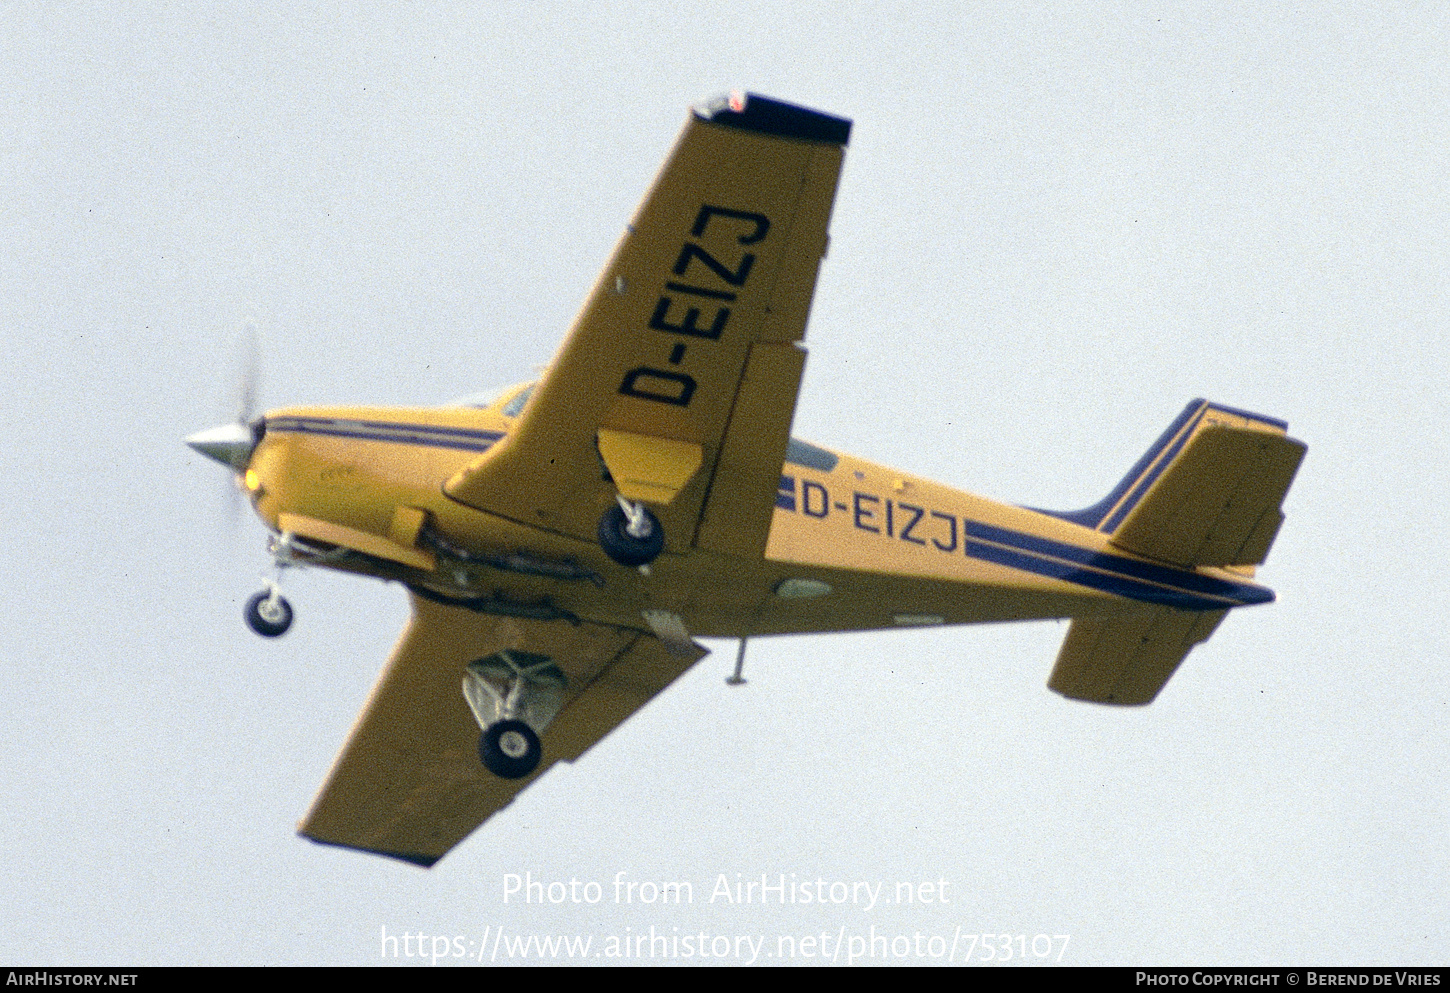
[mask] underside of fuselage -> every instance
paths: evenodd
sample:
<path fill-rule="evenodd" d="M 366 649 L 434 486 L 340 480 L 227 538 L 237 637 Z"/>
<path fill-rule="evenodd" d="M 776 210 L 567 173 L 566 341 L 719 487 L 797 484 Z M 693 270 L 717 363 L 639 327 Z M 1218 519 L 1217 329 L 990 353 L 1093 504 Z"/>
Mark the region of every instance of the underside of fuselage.
<path fill-rule="evenodd" d="M 644 569 L 621 566 L 592 541 L 469 507 L 445 495 L 444 483 L 496 446 L 507 445 L 510 419 L 491 409 L 313 408 L 270 412 L 250 463 L 246 485 L 258 514 L 289 546 L 293 561 L 398 581 L 433 599 L 503 616 L 573 619 L 643 628 L 642 612 L 661 609 L 681 617 L 694 635 L 735 637 L 1067 617 L 1110 617 L 1163 605 L 1202 612 L 1272 599 L 1268 591 L 1227 570 L 1175 568 L 1112 550 L 1101 533 L 1048 514 L 994 502 L 797 442 L 790 449 L 801 461 L 784 465 L 764 557 L 752 560 L 701 549 L 663 553 Z"/>

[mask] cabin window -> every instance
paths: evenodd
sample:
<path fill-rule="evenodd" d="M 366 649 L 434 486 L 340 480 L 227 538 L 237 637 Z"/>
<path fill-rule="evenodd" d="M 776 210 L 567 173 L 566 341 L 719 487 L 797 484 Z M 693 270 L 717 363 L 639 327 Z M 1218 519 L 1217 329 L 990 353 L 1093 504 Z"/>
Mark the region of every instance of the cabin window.
<path fill-rule="evenodd" d="M 788 445 L 785 462 L 830 473 L 834 470 L 839 460 L 835 454 L 794 438 L 790 438 Z"/>
<path fill-rule="evenodd" d="M 502 409 L 504 415 L 510 417 L 517 417 L 522 411 L 529 399 L 536 384 L 529 384 L 506 403 Z"/>

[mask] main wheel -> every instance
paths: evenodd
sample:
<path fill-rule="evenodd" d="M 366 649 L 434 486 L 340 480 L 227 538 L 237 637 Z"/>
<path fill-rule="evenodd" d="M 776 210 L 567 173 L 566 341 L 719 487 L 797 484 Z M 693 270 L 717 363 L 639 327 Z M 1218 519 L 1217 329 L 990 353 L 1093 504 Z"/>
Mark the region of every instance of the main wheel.
<path fill-rule="evenodd" d="M 266 637 L 278 637 L 288 630 L 293 620 L 293 612 L 287 600 L 279 596 L 272 600 L 270 593 L 265 591 L 254 595 L 248 600 L 244 614 L 247 625 L 257 634 Z"/>
<path fill-rule="evenodd" d="M 538 766 L 542 753 L 541 743 L 536 733 L 526 723 L 516 720 L 503 720 L 491 724 L 482 734 L 479 744 L 480 758 L 485 767 L 501 778 L 516 779 L 526 776 Z"/>
<path fill-rule="evenodd" d="M 599 544 L 609 557 L 621 565 L 635 567 L 650 563 L 660 554 L 664 546 L 663 529 L 655 515 L 646 508 L 641 508 L 646 520 L 647 533 L 642 537 L 635 537 L 628 532 L 628 519 L 623 509 L 616 504 L 601 517 L 598 527 Z"/>

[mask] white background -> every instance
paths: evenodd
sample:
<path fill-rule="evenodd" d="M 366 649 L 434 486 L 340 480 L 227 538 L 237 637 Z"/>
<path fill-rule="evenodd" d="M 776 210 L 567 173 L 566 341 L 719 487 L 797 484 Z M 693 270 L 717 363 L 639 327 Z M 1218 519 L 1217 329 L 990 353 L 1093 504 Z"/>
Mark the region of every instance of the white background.
<path fill-rule="evenodd" d="M 1447 956 L 1446 627 L 1447 112 L 1450 17 L 1441 4 L 761 4 L 402 5 L 5 5 L 0 24 L 0 355 L 3 366 L 0 797 L 0 961 L 34 964 L 362 964 L 383 962 L 381 935 L 557 935 L 679 934 L 852 935 L 1069 934 L 1068 964 L 1444 964 Z M 737 86 L 855 119 L 812 319 L 795 435 L 1009 502 L 1071 509 L 1097 500 L 1192 396 L 1282 417 L 1310 447 L 1262 578 L 1280 601 L 1232 614 L 1148 709 L 1114 710 L 1065 701 L 1044 688 L 1063 623 L 752 641 L 744 689 L 726 689 L 734 645 L 721 642 L 693 673 L 572 767 L 557 769 L 431 870 L 305 842 L 293 834 L 407 615 L 399 588 L 316 572 L 291 578 L 297 625 L 277 643 L 247 633 L 239 613 L 266 564 L 262 525 L 233 513 L 224 471 L 181 445 L 182 436 L 234 416 L 244 328 L 260 329 L 263 403 L 428 404 L 527 378 L 548 359 L 694 101 Z M 707 899 L 720 873 L 734 879 L 949 882 L 949 906 L 732 906 Z M 605 884 L 597 906 L 504 904 L 504 874 Z M 614 906 L 612 879 L 691 881 L 693 906 Z"/>

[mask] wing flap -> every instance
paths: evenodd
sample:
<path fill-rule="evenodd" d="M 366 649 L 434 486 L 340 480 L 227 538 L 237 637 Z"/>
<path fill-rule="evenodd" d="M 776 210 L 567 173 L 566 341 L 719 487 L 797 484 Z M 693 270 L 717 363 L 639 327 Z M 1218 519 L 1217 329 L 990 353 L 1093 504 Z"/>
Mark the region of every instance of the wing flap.
<path fill-rule="evenodd" d="M 764 556 L 798 391 L 804 367 L 805 351 L 792 343 L 776 344 L 759 343 L 753 346 L 723 441 L 712 484 L 707 495 L 695 544 L 700 548 L 749 559 Z"/>
<path fill-rule="evenodd" d="M 1193 646 L 1210 637 L 1226 611 L 1188 612 L 1162 607 L 1146 612 L 1108 619 L 1079 619 L 1072 621 L 1048 682 L 1049 688 L 1069 698 L 1102 703 L 1138 705 L 1150 703 L 1176 670 Z"/>
<path fill-rule="evenodd" d="M 545 734 L 546 751 L 553 746 L 560 758 L 571 760 L 577 758 L 635 712 L 707 654 L 705 649 L 692 645 L 693 651 L 671 650 L 654 636 L 639 634 L 627 649 L 582 693 L 560 715 Z"/>
<path fill-rule="evenodd" d="M 609 626 L 495 617 L 411 595 L 413 615 L 318 796 L 299 826 L 299 832 L 315 841 L 376 852 L 428 867 L 557 761 L 577 758 L 702 656 L 682 657 L 670 653 L 653 636 Z M 505 648 L 519 648 L 550 656 L 566 674 L 573 696 L 543 735 L 544 759 L 536 772 L 521 780 L 504 780 L 485 771 L 477 755 L 479 728 L 463 697 L 460 684 L 467 663 Z"/>

